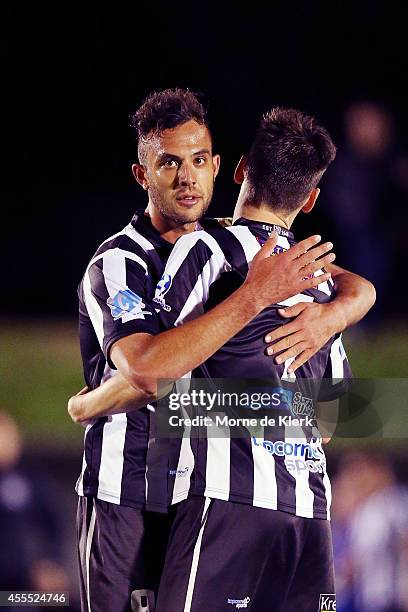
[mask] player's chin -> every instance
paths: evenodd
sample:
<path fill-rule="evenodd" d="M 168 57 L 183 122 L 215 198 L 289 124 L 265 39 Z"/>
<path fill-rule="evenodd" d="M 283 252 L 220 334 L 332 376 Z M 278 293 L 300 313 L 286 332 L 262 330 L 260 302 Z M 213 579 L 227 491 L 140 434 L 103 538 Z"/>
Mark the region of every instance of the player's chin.
<path fill-rule="evenodd" d="M 186 223 L 190 223 L 198 221 L 205 213 L 208 207 L 208 205 L 201 200 L 196 204 L 192 206 L 187 206 L 179 205 L 177 211 L 179 219 Z"/>

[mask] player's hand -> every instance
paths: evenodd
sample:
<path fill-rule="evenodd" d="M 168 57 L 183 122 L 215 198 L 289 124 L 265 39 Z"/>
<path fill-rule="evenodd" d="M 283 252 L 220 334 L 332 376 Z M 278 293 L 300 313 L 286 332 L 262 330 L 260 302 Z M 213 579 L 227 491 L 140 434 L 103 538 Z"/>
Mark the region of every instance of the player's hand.
<path fill-rule="evenodd" d="M 331 303 L 321 304 L 313 302 L 306 303 L 302 302 L 290 307 L 279 309 L 279 314 L 286 319 L 295 317 L 292 321 L 277 328 L 265 336 L 265 342 L 273 344 L 266 349 L 267 354 L 275 356 L 275 362 L 279 364 L 291 358 L 296 358 L 288 368 L 288 372 L 293 372 L 320 350 L 337 331 L 337 325 Z"/>
<path fill-rule="evenodd" d="M 82 416 L 83 414 L 82 396 L 89 392 L 89 387 L 84 387 L 79 393 L 73 396 L 69 400 L 67 409 L 70 416 L 74 423 L 80 424 L 86 427 L 93 420 L 83 420 Z"/>
<path fill-rule="evenodd" d="M 277 242 L 277 234 L 273 232 L 262 248 L 254 257 L 244 284 L 252 293 L 253 300 L 259 305 L 261 310 L 271 304 L 280 302 L 303 291 L 314 287 L 330 278 L 330 273 L 325 273 L 314 277 L 314 273 L 335 259 L 334 253 L 328 253 L 334 245 L 329 242 L 318 244 L 322 238 L 316 234 L 300 242 L 285 252 L 272 256 Z"/>

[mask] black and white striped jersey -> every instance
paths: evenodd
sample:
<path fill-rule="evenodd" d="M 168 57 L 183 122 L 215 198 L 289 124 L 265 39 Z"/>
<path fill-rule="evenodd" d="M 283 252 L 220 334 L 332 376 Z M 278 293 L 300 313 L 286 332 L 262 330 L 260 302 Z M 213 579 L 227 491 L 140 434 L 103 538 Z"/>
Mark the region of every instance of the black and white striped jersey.
<path fill-rule="evenodd" d="M 89 263 L 79 287 L 79 333 L 85 380 L 88 387 L 95 388 L 115 373 L 113 365 L 109 360 L 109 350 L 116 340 L 137 332 L 156 334 L 159 330 L 157 314 L 150 298 L 173 245 L 162 239 L 144 214 L 135 214 L 131 222 L 120 232 L 112 236 L 102 243 Z M 146 470 L 147 451 L 152 427 L 151 412 L 147 407 L 137 411 L 100 418 L 93 424 L 87 426 L 85 433 L 83 462 L 82 469 L 76 488 L 79 495 L 91 495 L 108 502 L 142 508 L 145 504 L 148 485 Z"/>
<path fill-rule="evenodd" d="M 116 372 L 109 358 L 109 351 L 114 342 L 121 338 L 137 332 L 156 334 L 160 331 L 156 305 L 152 301 L 155 289 L 173 245 L 162 238 L 143 211 L 139 211 L 125 228 L 102 243 L 89 263 L 79 287 L 79 333 L 85 380 L 88 387 L 94 389 Z M 101 418 L 86 428 L 82 469 L 76 487 L 78 494 L 95 496 L 104 501 L 141 508 L 146 507 L 153 510 L 165 510 L 167 506 L 167 458 L 156 440 L 155 429 L 156 425 L 153 411 L 148 408 Z M 208 220 L 209 226 L 218 225 L 214 221 Z"/>
<path fill-rule="evenodd" d="M 231 437 L 228 426 L 223 429 L 222 435 L 214 436 L 208 426 L 196 436 L 184 435 L 178 465 L 173 467 L 172 503 L 176 503 L 191 495 L 201 495 L 289 512 L 304 517 L 328 519 L 331 498 L 330 485 L 326 470 L 326 463 L 319 433 L 314 423 L 313 427 L 296 427 L 291 423 L 252 432 L 244 428 L 239 437 Z M 231 227 L 197 232 L 178 240 L 167 263 L 163 276 L 156 289 L 155 302 L 161 306 L 160 316 L 164 327 L 176 326 L 199 316 L 224 299 L 242 283 L 247 273 L 249 264 L 273 230 L 279 234 L 275 254 L 288 249 L 295 244 L 293 233 L 278 226 L 271 226 L 264 223 L 240 219 Z M 333 295 L 333 283 L 329 281 L 265 309 L 242 330 L 194 372 L 194 376 L 216 379 L 253 379 L 267 381 L 269 387 L 279 388 L 282 380 L 292 381 L 298 390 L 301 380 L 305 389 L 315 388 L 304 399 L 315 393 L 314 401 L 328 401 L 338 397 L 344 393 L 351 375 L 340 336 L 332 338 L 318 353 L 292 375 L 287 372 L 292 359 L 278 366 L 265 352 L 264 336 L 283 322 L 277 311 L 279 307 L 300 302 L 329 302 Z M 329 377 L 332 381 L 321 388 L 313 383 Z"/>

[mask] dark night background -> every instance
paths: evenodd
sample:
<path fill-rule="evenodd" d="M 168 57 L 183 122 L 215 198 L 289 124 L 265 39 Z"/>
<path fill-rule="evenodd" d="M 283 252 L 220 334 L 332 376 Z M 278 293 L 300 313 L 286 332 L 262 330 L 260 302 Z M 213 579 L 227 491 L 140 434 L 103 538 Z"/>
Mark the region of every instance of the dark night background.
<path fill-rule="evenodd" d="M 5 247 L 2 312 L 11 315 L 76 315 L 76 288 L 85 266 L 100 241 L 126 224 L 137 204 L 143 202 L 145 195 L 133 181 L 129 167 L 136 154 L 128 116 L 152 89 L 180 85 L 202 92 L 209 103 L 211 123 L 223 161 L 212 209 L 213 214 L 230 214 L 237 191 L 232 182 L 233 167 L 250 139 L 260 113 L 277 104 L 296 106 L 319 117 L 341 145 L 343 111 L 352 100 L 363 98 L 379 101 L 394 115 L 398 147 L 404 152 L 407 143 L 406 22 L 390 3 L 361 1 L 356 3 L 297 2 L 235 5 L 224 3 L 159 2 L 102 4 L 96 2 L 43 4 L 21 0 L 3 7 L 3 100 L 7 104 L 2 116 L 3 150 L 6 159 L 3 192 L 3 240 Z M 398 232 L 395 266 L 405 237 L 401 235 L 407 197 L 392 195 L 393 206 L 382 209 L 385 225 L 394 216 Z M 299 237 L 317 229 L 332 238 L 336 231 L 328 224 L 323 191 L 316 215 L 299 225 Z M 402 312 L 394 303 L 392 312 Z"/>
<path fill-rule="evenodd" d="M 406 18 L 398 3 L 363 0 L 356 2 L 211 2 L 81 2 L 50 3 L 14 0 L 2 6 L 1 53 L 3 61 L 1 135 L 3 157 L 2 208 L 3 275 L 0 321 L 0 568 L 13 568 L 13 559 L 28 564 L 22 587 L 70 591 L 72 612 L 78 611 L 74 524 L 76 497 L 72 489 L 82 462 L 82 428 L 70 422 L 66 412 L 67 398 L 83 386 L 77 334 L 77 287 L 87 263 L 101 241 L 127 225 L 135 208 L 146 201 L 146 193 L 134 182 L 130 168 L 136 156 L 136 146 L 128 118 L 151 90 L 182 86 L 201 92 L 209 105 L 210 122 L 222 163 L 210 212 L 215 216 L 231 215 L 238 190 L 232 179 L 235 164 L 248 146 L 261 113 L 278 104 L 296 107 L 315 115 L 331 132 L 339 149 L 337 159 L 321 182 L 322 192 L 315 212 L 296 221 L 295 232 L 299 239 L 318 232 L 334 242 L 337 262 L 372 279 L 377 286 L 378 302 L 366 320 L 346 332 L 346 345 L 355 376 L 370 379 L 395 378 L 395 397 L 391 394 L 387 414 L 397 414 L 398 440 L 381 430 L 378 440 L 333 440 L 328 449 L 329 471 L 334 474 L 334 515 L 336 567 L 343 588 L 338 607 L 339 612 L 366 612 L 374 608 L 346 607 L 351 573 L 342 574 L 348 520 L 352 522 L 356 495 L 369 502 L 369 485 L 378 478 L 359 455 L 345 463 L 354 447 L 364 454 L 365 442 L 378 446 L 386 466 L 389 459 L 401 485 L 405 518 L 408 465 L 406 437 L 406 382 L 408 358 L 408 334 L 406 326 L 406 231 L 408 192 L 408 64 Z M 345 111 L 358 101 L 378 105 L 394 125 L 392 137 L 380 158 L 356 159 L 345 144 Z M 10 511 L 3 491 L 10 473 L 24 479 L 28 488 L 40 492 L 36 478 L 51 495 L 19 512 Z M 49 542 L 60 547 L 56 568 L 45 566 L 33 582 L 33 565 L 24 547 L 31 551 L 33 533 L 41 545 L 36 556 L 49 561 Z M 395 554 L 393 544 L 386 543 L 374 554 L 380 568 Z M 363 539 L 382 531 L 376 518 L 360 529 Z M 395 592 L 398 571 L 404 585 L 407 565 L 396 568 L 388 592 Z M 392 514 L 392 500 L 385 492 L 383 524 Z M 24 438 L 17 455 L 13 446 L 20 441 L 9 433 L 18 427 Z M 408 525 L 401 526 L 401 541 L 408 541 Z M 37 510 L 43 506 L 52 512 L 53 521 Z M 0 589 L 10 588 L 12 583 L 0 581 Z M 352 588 L 363 588 L 357 575 Z"/>

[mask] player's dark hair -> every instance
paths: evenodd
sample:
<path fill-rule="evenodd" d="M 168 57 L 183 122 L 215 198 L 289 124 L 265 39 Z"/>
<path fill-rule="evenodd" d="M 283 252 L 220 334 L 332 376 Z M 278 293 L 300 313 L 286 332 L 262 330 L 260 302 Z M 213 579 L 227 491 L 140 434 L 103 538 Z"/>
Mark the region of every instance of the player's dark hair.
<path fill-rule="evenodd" d="M 249 195 L 251 202 L 255 205 L 262 202 L 270 205 L 275 210 L 293 211 L 303 202 L 317 185 L 324 172 L 336 156 L 336 148 L 327 130 L 318 124 L 314 118 L 294 109 L 276 107 L 263 116 L 248 156 L 246 170 L 250 191 Z"/>
<path fill-rule="evenodd" d="M 140 107 L 131 117 L 131 126 L 135 129 L 137 138 L 139 159 L 143 154 L 141 145 L 152 135 L 160 135 L 164 130 L 176 127 L 194 119 L 198 124 L 208 126 L 207 120 L 206 111 L 197 94 L 187 89 L 174 88 L 160 91 L 155 91 L 148 96 Z"/>

